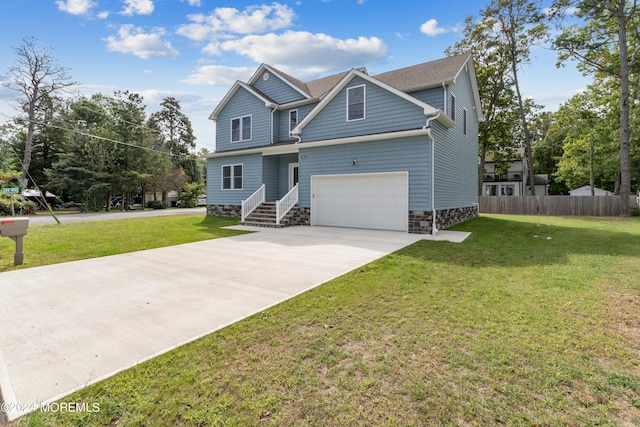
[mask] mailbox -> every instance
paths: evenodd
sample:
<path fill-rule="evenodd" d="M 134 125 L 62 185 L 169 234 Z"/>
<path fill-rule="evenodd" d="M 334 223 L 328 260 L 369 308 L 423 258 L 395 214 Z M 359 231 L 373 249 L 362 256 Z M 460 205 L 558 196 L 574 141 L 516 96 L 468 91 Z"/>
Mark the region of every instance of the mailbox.
<path fill-rule="evenodd" d="M 27 234 L 27 230 L 29 222 L 29 218 L 7 218 L 3 219 L 0 219 L 0 236 L 4 237 L 8 237 L 23 236 Z"/>
<path fill-rule="evenodd" d="M 23 252 L 23 236 L 27 234 L 29 219 L 27 218 L 4 218 L 0 220 L 0 236 L 10 238 L 16 242 L 16 249 L 14 257 L 14 264 L 15 266 L 23 264 L 24 255 Z"/>

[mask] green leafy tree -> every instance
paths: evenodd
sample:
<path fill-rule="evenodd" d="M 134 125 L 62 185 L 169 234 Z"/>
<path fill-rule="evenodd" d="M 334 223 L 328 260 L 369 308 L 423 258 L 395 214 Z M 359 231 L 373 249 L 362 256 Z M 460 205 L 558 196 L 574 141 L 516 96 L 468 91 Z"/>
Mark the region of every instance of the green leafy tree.
<path fill-rule="evenodd" d="M 205 188 L 203 183 L 195 182 L 185 184 L 182 192 L 180 198 L 181 203 L 183 207 L 195 207 L 197 204 L 197 197 L 203 193 Z"/>
<path fill-rule="evenodd" d="M 582 71 L 603 78 L 609 77 L 615 79 L 619 106 L 619 147 L 620 177 L 619 194 L 621 198 L 621 216 L 630 217 L 631 171 L 631 105 L 635 104 L 630 87 L 633 73 L 638 73 L 640 42 L 638 35 L 640 30 L 640 21 L 637 0 L 556 0 L 555 4 L 556 10 L 566 10 L 570 6 L 577 11 L 576 16 L 584 21 L 583 25 L 572 25 L 565 29 L 555 42 L 555 46 L 560 52 L 559 60 L 564 61 L 570 58 L 580 61 Z"/>
<path fill-rule="evenodd" d="M 482 195 L 482 184 L 485 172 L 485 164 L 487 157 L 497 162 L 507 162 L 513 159 L 515 150 L 519 142 L 514 136 L 514 128 L 517 127 L 518 115 L 517 105 L 513 88 L 513 80 L 509 74 L 510 64 L 507 54 L 507 47 L 503 39 L 496 37 L 495 30 L 497 22 L 495 18 L 484 14 L 478 22 L 472 15 L 465 19 L 464 38 L 445 51 L 449 55 L 459 54 L 472 51 L 476 68 L 476 74 L 482 107 L 482 111 L 485 120 L 479 124 L 479 169 L 478 194 Z"/>
<path fill-rule="evenodd" d="M 520 88 L 519 68 L 530 60 L 531 48 L 538 43 L 542 43 L 548 36 L 548 26 L 546 22 L 546 17 L 541 8 L 540 1 L 528 0 L 493 0 L 481 13 L 484 19 L 491 19 L 496 21 L 495 36 L 505 48 L 505 54 L 516 97 L 522 129 L 523 141 L 526 152 L 530 183 L 534 182 L 534 174 L 531 136 L 529 129 L 525 99 Z M 535 195 L 535 185 L 530 185 L 531 195 Z"/>
<path fill-rule="evenodd" d="M 161 104 L 161 110 L 150 115 L 148 126 L 159 131 L 163 138 L 165 149 L 169 151 L 171 155 L 174 167 L 183 169 L 191 182 L 202 182 L 201 176 L 199 176 L 195 161 L 195 156 L 191 155 L 191 150 L 195 149 L 195 138 L 190 120 L 181 110 L 179 101 L 172 97 L 166 97 Z"/>

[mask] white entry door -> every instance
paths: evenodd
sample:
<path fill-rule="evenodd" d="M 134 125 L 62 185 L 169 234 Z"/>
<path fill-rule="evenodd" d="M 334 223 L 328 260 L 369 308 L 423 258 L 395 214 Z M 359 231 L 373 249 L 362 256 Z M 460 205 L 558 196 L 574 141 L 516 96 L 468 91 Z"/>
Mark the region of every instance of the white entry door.
<path fill-rule="evenodd" d="M 311 225 L 316 225 L 408 231 L 408 172 L 393 172 L 391 173 L 378 173 L 338 175 L 311 176 Z"/>

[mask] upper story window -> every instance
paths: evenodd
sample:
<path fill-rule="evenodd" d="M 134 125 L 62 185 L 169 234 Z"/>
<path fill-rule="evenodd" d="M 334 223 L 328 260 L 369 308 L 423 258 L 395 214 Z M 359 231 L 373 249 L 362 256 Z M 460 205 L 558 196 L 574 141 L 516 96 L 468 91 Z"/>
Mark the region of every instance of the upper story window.
<path fill-rule="evenodd" d="M 294 129 L 297 126 L 298 122 L 298 110 L 296 109 L 294 110 L 290 110 L 289 113 L 289 129 L 290 131 Z"/>
<path fill-rule="evenodd" d="M 250 140 L 252 131 L 251 128 L 251 115 L 242 117 L 238 118 L 231 119 L 231 142 L 237 142 Z"/>
<path fill-rule="evenodd" d="M 467 112 L 466 108 L 463 108 L 463 133 L 466 137 L 467 135 Z"/>
<path fill-rule="evenodd" d="M 455 95 L 451 94 L 450 103 L 450 108 L 451 110 L 450 117 L 454 122 L 456 119 L 456 99 Z"/>
<path fill-rule="evenodd" d="M 352 87 L 347 89 L 347 121 L 359 120 L 365 118 L 365 85 Z"/>

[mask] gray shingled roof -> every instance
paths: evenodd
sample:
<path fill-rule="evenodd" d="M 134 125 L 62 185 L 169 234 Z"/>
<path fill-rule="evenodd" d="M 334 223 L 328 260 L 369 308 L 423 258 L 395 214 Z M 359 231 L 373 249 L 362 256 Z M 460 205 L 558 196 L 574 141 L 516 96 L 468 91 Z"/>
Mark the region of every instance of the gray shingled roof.
<path fill-rule="evenodd" d="M 309 81 L 305 83 L 271 66 L 273 70 L 277 71 L 279 75 L 285 79 L 290 83 L 311 97 L 315 98 L 320 97 L 328 92 L 340 82 L 340 80 L 350 71 L 347 71 Z M 366 68 L 358 68 L 358 70 L 366 73 Z"/>
<path fill-rule="evenodd" d="M 467 53 L 458 55 L 403 68 L 372 76 L 376 79 L 393 87 L 404 92 L 410 92 L 435 87 L 453 81 L 462 67 L 470 57 L 471 53 Z"/>

